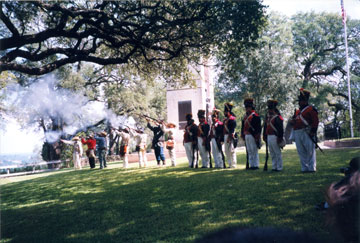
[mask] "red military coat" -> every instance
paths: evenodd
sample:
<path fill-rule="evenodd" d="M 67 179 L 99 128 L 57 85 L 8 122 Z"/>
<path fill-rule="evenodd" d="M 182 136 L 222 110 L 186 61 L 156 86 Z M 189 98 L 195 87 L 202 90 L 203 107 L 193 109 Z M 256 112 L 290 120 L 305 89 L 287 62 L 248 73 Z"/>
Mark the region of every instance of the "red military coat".
<path fill-rule="evenodd" d="M 307 106 L 301 110 L 297 109 L 295 113 L 295 117 L 294 130 L 304 129 L 302 128 L 310 127 L 311 131 L 314 133 L 316 133 L 318 126 L 319 123 L 318 114 L 317 110 L 312 106 L 309 105 Z"/>
<path fill-rule="evenodd" d="M 90 138 L 87 140 L 86 141 L 83 137 L 81 140 L 82 144 L 86 144 L 89 150 L 90 149 L 94 149 L 95 151 L 96 145 L 96 140 L 91 138 Z"/>

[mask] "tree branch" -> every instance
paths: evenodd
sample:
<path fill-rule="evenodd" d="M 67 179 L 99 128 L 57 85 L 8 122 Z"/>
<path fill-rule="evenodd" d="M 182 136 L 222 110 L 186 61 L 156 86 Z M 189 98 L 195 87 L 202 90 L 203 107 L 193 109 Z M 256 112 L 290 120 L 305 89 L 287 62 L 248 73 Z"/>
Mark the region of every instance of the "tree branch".
<path fill-rule="evenodd" d="M 0 51 L 3 51 L 0 58 L 0 71 L 9 70 L 34 75 L 40 75 L 48 73 L 64 65 L 82 61 L 95 63 L 100 65 L 119 64 L 127 63 L 132 58 L 140 58 L 148 62 L 172 60 L 186 51 L 192 52 L 192 48 L 201 48 L 197 51 L 203 52 L 208 50 L 210 46 L 229 39 L 229 31 L 235 32 L 234 26 L 247 26 L 245 27 L 236 27 L 238 41 L 247 43 L 252 37 L 253 33 L 258 32 L 263 22 L 263 7 L 259 2 L 235 1 L 177 1 L 171 2 L 155 1 L 102 1 L 85 3 L 36 1 L 27 3 L 17 2 L 6 2 L 6 6 L 13 11 L 21 8 L 20 14 L 30 8 L 29 16 L 23 19 L 16 14 L 7 17 L 2 13 L 1 18 L 13 36 L 0 39 Z M 19 22 L 23 26 L 30 26 L 40 23 L 41 31 L 33 33 L 33 28 L 24 27 L 24 33 L 19 34 L 11 21 L 15 23 Z M 238 7 L 245 18 L 234 18 L 234 14 L 239 12 Z"/>
<path fill-rule="evenodd" d="M 310 75 L 310 79 L 311 78 L 318 76 L 325 76 L 332 75 L 335 71 L 339 71 L 343 73 L 346 71 L 340 66 L 335 66 L 333 67 L 329 70 L 314 72 Z"/>
<path fill-rule="evenodd" d="M 352 99 L 351 102 L 352 106 L 357 110 L 359 110 L 360 108 L 360 106 L 356 104 L 356 101 Z M 340 92 L 338 92 L 337 95 L 342 97 L 346 99 L 347 100 L 349 99 L 348 95 L 344 94 Z"/>
<path fill-rule="evenodd" d="M 0 18 L 13 35 L 15 37 L 19 37 L 20 34 L 19 33 L 15 26 L 14 26 L 10 20 L 4 13 L 2 8 L 4 3 L 0 2 Z M 1 42 L 0 44 L 1 46 Z"/>

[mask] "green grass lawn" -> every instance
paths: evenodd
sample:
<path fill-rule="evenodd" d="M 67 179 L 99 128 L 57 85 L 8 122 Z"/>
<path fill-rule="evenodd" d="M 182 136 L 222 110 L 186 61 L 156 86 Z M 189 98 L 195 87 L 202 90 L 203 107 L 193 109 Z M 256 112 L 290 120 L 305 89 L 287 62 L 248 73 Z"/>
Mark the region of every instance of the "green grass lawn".
<path fill-rule="evenodd" d="M 238 169 L 188 169 L 184 158 L 177 167 L 150 168 L 142 169 L 136 168 L 137 164 L 126 170 L 119 163 L 111 164 L 108 169 L 98 170 L 84 169 L 80 171 L 68 170 L 31 176 L 2 179 L 1 186 L 1 242 L 190 242 L 210 232 L 231 226 L 241 226 L 245 227 L 264 226 L 282 227 L 313 232 L 326 239 L 332 237 L 331 230 L 325 225 L 325 213 L 314 210 L 314 205 L 324 200 L 324 191 L 329 184 L 342 178 L 339 168 L 347 165 L 350 159 L 360 154 L 359 149 L 347 149 L 325 150 L 325 154 L 317 153 L 317 174 L 300 174 L 300 165 L 296 150 L 291 146 L 283 151 L 284 165 L 284 172 L 271 172 L 271 161 L 269 161 L 269 170 L 245 171 L 246 156 L 244 152 L 238 152 Z M 263 147 L 260 155 L 261 167 L 265 156 Z"/>

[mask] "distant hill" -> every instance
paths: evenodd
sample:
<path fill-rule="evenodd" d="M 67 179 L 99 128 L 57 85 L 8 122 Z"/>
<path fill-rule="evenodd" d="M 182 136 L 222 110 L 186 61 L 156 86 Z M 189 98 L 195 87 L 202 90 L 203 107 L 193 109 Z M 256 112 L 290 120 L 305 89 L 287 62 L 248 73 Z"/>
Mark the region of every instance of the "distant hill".
<path fill-rule="evenodd" d="M 36 161 L 42 161 L 41 157 L 39 155 L 30 153 L 21 153 L 17 154 L 0 154 L 0 166 L 9 165 L 14 165 L 25 164 L 30 163 Z"/>

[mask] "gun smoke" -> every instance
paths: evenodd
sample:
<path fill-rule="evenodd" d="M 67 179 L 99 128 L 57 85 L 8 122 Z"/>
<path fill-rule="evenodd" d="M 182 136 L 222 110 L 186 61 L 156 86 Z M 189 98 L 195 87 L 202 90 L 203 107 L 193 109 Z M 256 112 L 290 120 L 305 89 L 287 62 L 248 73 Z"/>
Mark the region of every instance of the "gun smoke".
<path fill-rule="evenodd" d="M 45 78 L 38 81 L 28 87 L 23 87 L 17 84 L 10 85 L 0 93 L 1 97 L 5 97 L 5 110 L 11 112 L 11 116 L 21 121 L 24 126 L 30 126 L 36 124 L 40 126 L 42 121 L 45 126 L 51 124 L 57 126 L 62 126 L 62 130 L 55 130 L 47 129 L 44 135 L 46 141 L 52 143 L 58 141 L 62 135 L 72 135 L 77 131 L 92 125 L 104 119 L 114 127 L 118 127 L 123 125 L 132 123 L 133 119 L 122 116 L 118 116 L 112 111 L 106 108 L 104 102 L 94 101 L 90 101 L 83 92 L 78 91 L 74 92 L 63 88 L 59 88 L 58 83 L 54 77 L 49 75 Z"/>

